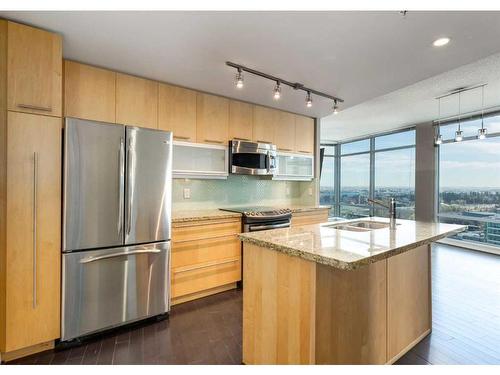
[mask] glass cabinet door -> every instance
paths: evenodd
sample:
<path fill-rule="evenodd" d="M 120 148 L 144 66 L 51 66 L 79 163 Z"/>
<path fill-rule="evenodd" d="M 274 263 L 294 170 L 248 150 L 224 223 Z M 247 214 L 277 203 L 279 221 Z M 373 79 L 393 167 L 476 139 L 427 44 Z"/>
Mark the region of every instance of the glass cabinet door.
<path fill-rule="evenodd" d="M 174 142 L 173 151 L 173 178 L 227 178 L 228 174 L 228 150 L 227 146 L 211 145 L 182 142 Z"/>
<path fill-rule="evenodd" d="M 314 158 L 313 156 L 298 154 L 279 153 L 277 158 L 278 160 L 278 165 L 277 172 L 274 179 L 285 180 L 313 180 L 314 170 L 313 168 L 314 164 Z"/>

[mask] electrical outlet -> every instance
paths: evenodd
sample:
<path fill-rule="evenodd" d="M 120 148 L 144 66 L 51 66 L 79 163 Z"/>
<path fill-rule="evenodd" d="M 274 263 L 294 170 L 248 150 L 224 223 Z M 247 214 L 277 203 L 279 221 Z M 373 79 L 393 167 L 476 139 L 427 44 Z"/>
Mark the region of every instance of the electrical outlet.
<path fill-rule="evenodd" d="M 183 191 L 183 195 L 184 199 L 190 199 L 190 188 L 184 188 Z"/>
<path fill-rule="evenodd" d="M 308 191 L 309 196 L 312 196 L 313 194 L 313 189 L 314 188 L 310 187 L 309 186 Z"/>
<path fill-rule="evenodd" d="M 287 196 L 290 195 L 290 187 L 288 186 L 286 186 L 286 194 Z"/>

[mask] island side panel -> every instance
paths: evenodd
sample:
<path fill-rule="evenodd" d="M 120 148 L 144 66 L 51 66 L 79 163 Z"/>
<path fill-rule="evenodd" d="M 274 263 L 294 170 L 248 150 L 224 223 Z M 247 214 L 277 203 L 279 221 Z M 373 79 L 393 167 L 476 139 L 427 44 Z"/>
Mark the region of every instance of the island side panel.
<path fill-rule="evenodd" d="M 313 364 L 315 360 L 314 336 L 316 264 L 297 257 L 292 257 L 282 253 L 250 244 L 244 243 L 243 247 L 244 257 L 244 263 L 243 276 L 244 280 L 243 297 L 243 363 L 248 364 Z"/>
<path fill-rule="evenodd" d="M 388 363 L 393 363 L 413 347 L 426 336 L 430 333 L 432 321 L 431 300 L 430 245 L 426 245 L 387 259 L 388 289 Z"/>
<path fill-rule="evenodd" d="M 354 270 L 346 271 L 323 265 L 318 264 L 316 274 L 316 364 L 386 364 L 386 310 L 387 306 L 386 283 L 386 259 Z"/>

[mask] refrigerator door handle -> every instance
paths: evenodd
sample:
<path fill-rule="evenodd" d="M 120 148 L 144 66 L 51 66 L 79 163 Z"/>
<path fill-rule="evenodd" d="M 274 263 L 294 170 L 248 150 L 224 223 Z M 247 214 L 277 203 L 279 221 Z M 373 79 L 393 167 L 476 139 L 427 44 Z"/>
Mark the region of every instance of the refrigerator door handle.
<path fill-rule="evenodd" d="M 84 264 L 105 259 L 131 255 L 150 253 L 159 253 L 162 251 L 158 249 L 150 249 L 148 250 L 138 250 L 121 252 L 104 255 L 95 257 L 89 257 L 82 259 L 81 259 L 79 263 Z"/>
<path fill-rule="evenodd" d="M 123 214 L 124 206 L 124 167 L 125 163 L 124 146 L 124 138 L 120 138 L 119 159 L 119 209 L 118 228 L 118 232 L 119 236 L 122 236 L 123 226 L 123 220 L 124 212 Z"/>
<path fill-rule="evenodd" d="M 127 185 L 126 189 L 127 193 L 126 201 L 127 199 L 126 218 L 126 236 L 130 235 L 131 227 L 131 203 L 132 203 L 130 187 L 134 185 L 130 182 L 132 182 L 132 170 L 133 158 L 132 141 L 132 137 L 128 138 L 127 157 Z"/>

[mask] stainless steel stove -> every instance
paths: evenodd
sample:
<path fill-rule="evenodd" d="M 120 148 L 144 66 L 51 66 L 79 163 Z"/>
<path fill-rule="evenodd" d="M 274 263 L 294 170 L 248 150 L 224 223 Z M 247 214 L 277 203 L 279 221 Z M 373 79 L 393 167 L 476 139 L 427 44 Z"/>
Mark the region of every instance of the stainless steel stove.
<path fill-rule="evenodd" d="M 241 213 L 243 216 L 242 224 L 243 226 L 243 232 L 249 232 L 289 227 L 291 222 L 291 210 L 286 208 L 280 209 L 272 207 L 254 206 L 256 207 L 238 207 L 224 208 L 220 210 Z"/>

